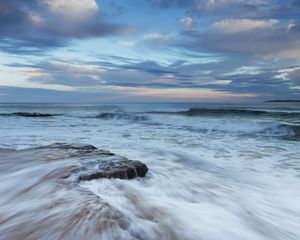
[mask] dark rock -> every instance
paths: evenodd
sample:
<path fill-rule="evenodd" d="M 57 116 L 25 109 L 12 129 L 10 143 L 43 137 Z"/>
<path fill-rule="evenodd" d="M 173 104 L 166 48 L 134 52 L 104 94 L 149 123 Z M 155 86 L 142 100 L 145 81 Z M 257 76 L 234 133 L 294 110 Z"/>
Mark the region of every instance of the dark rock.
<path fill-rule="evenodd" d="M 55 178 L 62 179 L 72 176 L 77 180 L 89 180 L 101 178 L 111 178 L 130 179 L 138 177 L 144 177 L 148 171 L 147 167 L 144 163 L 137 161 L 133 161 L 121 156 L 105 150 L 97 149 L 94 145 L 74 143 L 54 143 L 49 145 L 26 149 L 20 150 L 0 149 L 1 163 L 1 167 L 0 172 L 5 172 L 22 169 L 32 165 L 33 161 L 37 162 L 41 162 L 68 160 L 72 160 L 72 165 L 68 165 L 66 168 L 58 169 L 51 171 L 47 174 L 47 178 L 51 179 Z"/>
<path fill-rule="evenodd" d="M 81 175 L 79 179 L 84 181 L 102 178 L 111 178 L 128 179 L 132 179 L 138 177 L 144 177 L 148 171 L 148 167 L 143 163 L 138 161 L 134 161 L 125 159 L 124 160 L 116 161 L 102 161 L 100 165 L 98 166 L 99 170 Z"/>
<path fill-rule="evenodd" d="M 58 142 L 49 145 L 38 147 L 40 148 L 51 149 L 49 148 L 53 149 L 56 148 L 54 149 L 71 150 L 81 150 L 92 151 L 97 149 L 96 147 L 90 144 L 85 144 L 67 143 L 62 143 Z"/>

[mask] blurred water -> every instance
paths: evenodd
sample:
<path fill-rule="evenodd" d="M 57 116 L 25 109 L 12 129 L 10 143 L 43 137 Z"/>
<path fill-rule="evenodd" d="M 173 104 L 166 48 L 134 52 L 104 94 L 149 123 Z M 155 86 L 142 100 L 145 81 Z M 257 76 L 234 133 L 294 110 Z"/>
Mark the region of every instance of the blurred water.
<path fill-rule="evenodd" d="M 282 104 L 254 106 L 230 105 L 168 104 L 73 105 L 11 105 L 0 105 L 0 239 L 152 239 L 210 239 L 214 240 L 225 239 L 271 239 L 300 239 L 300 163 L 299 120 L 300 105 Z M 64 174 L 72 169 L 81 156 L 66 157 L 63 152 L 54 154 L 51 148 L 41 154 L 37 152 L 37 147 L 55 142 L 91 144 L 101 149 L 106 149 L 131 159 L 142 161 L 148 165 L 149 172 L 146 178 L 132 180 L 104 179 L 87 182 L 77 182 L 73 177 L 65 178 Z M 19 112 L 60 114 L 52 117 L 23 117 L 13 113 Z M 200 109 L 197 115 L 186 114 L 190 108 Z M 6 149 L 23 150 L 16 151 Z"/>

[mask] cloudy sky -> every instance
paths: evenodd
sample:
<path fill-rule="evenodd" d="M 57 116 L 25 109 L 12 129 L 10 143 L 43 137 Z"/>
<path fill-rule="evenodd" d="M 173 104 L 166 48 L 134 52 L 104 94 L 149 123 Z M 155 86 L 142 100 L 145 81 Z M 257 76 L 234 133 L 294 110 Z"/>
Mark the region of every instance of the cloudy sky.
<path fill-rule="evenodd" d="M 135 102 L 176 101 L 235 102 L 262 101 L 270 99 L 300 99 L 300 0 L 294 0 L 96 0 L 0 0 L 0 102 Z"/>

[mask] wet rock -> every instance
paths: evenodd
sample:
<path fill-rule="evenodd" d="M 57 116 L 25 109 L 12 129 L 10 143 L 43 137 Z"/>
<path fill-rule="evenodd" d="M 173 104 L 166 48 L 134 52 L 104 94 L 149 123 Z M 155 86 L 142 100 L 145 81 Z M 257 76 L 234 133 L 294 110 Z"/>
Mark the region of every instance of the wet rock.
<path fill-rule="evenodd" d="M 101 178 L 111 178 L 130 179 L 138 177 L 144 177 L 148 171 L 147 167 L 144 163 L 137 161 L 129 160 L 126 158 L 106 150 L 98 149 L 95 146 L 87 144 L 71 143 L 65 143 L 54 143 L 49 145 L 15 151 L 17 150 L 0 149 L 0 154 L 2 158 L 0 172 L 4 171 L 4 172 L 26 168 L 28 166 L 32 165 L 33 163 L 38 164 L 38 162 L 46 162 L 50 163 L 54 161 L 70 160 L 67 167 L 62 169 L 58 169 L 49 173 L 46 178 L 51 178 L 64 179 L 73 176 L 76 180 L 81 180 L 86 181 Z"/>
<path fill-rule="evenodd" d="M 138 177 L 145 177 L 148 171 L 148 167 L 143 163 L 139 161 L 130 160 L 126 158 L 106 150 L 98 149 L 95 146 L 87 144 L 61 143 L 55 143 L 37 148 L 42 150 L 38 155 L 45 155 L 49 150 L 50 154 L 47 154 L 48 160 L 57 159 L 68 159 L 70 158 L 77 159 L 78 166 L 70 172 L 69 175 L 76 174 L 81 181 L 85 181 L 102 178 L 108 178 L 131 179 Z"/>
<path fill-rule="evenodd" d="M 97 149 L 96 147 L 90 144 L 85 144 L 67 143 L 63 143 L 57 142 L 59 143 L 54 143 L 49 145 L 38 147 L 41 149 L 48 149 L 52 148 L 67 150 L 81 150 L 92 151 Z"/>
<path fill-rule="evenodd" d="M 84 181 L 102 178 L 111 178 L 128 179 L 132 179 L 138 177 L 143 177 L 147 174 L 148 170 L 148 167 L 143 163 L 139 161 L 136 161 L 124 159 L 122 160 L 107 161 L 103 161 L 98 165 L 99 169 L 96 171 L 91 172 L 80 175 L 79 179 Z"/>

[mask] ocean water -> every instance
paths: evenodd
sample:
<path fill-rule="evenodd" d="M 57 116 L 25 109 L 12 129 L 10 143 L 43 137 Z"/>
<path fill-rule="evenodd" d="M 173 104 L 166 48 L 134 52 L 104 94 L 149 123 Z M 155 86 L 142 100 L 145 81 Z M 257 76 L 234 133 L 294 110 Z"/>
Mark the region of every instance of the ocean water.
<path fill-rule="evenodd" d="M 66 239 L 146 240 L 300 240 L 300 105 L 294 104 L 229 105 L 203 104 L 181 104 L 101 104 L 95 105 L 31 104 L 0 104 L 0 240 Z M 102 179 L 80 182 L 76 171 L 71 171 L 77 163 L 84 160 L 79 150 L 88 144 L 115 153 L 133 160 L 138 160 L 147 164 L 149 171 L 145 178 L 128 180 L 112 179 Z M 59 149 L 53 148 L 54 143 L 61 144 Z"/>

